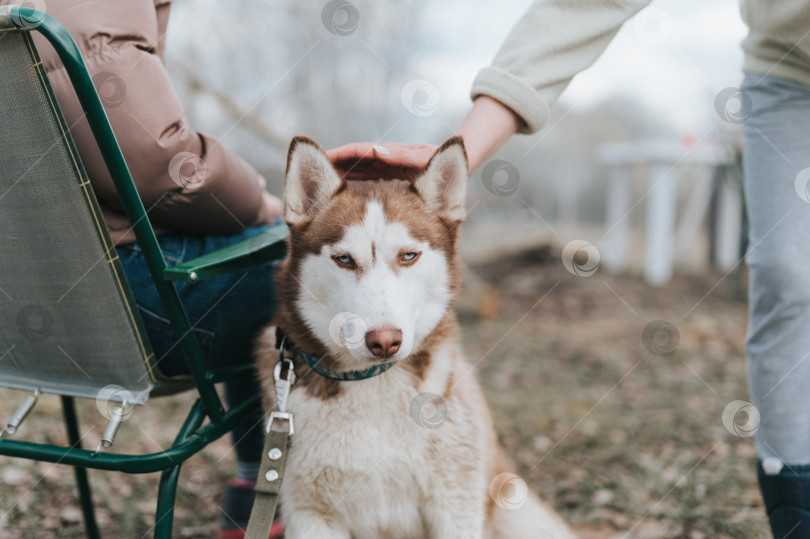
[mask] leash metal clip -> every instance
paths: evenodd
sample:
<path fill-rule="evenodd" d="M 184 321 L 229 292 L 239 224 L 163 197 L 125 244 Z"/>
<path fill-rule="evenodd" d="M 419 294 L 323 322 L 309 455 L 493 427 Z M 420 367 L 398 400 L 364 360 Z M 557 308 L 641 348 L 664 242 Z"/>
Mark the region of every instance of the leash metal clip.
<path fill-rule="evenodd" d="M 290 358 L 284 357 L 284 348 L 286 337 L 283 337 L 279 347 L 279 359 L 274 368 L 274 378 L 278 411 L 271 412 L 267 425 L 267 432 L 269 432 L 274 419 L 285 420 L 289 423 L 289 433 L 291 436 L 294 432 L 292 414 L 286 411 L 287 402 L 292 385 L 295 383 L 295 376 L 293 362 Z M 286 367 L 286 378 L 282 376 L 283 367 Z"/>
<path fill-rule="evenodd" d="M 292 414 L 287 412 L 272 411 L 270 417 L 267 423 L 266 432 L 267 433 L 271 432 L 271 427 L 275 419 L 286 420 L 289 425 L 289 434 L 291 437 L 294 433 L 294 426 Z"/>

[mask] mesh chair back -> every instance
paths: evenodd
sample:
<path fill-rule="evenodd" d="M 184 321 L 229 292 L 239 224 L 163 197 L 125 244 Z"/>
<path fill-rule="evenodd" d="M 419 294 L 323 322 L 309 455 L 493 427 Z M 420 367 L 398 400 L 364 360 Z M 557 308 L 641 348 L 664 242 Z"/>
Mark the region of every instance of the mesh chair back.
<path fill-rule="evenodd" d="M 0 222 L 0 386 L 95 398 L 102 392 L 105 399 L 129 400 L 142 405 L 156 380 L 154 358 L 112 242 L 87 177 L 52 92 L 29 33 L 0 29 Z M 119 386 L 127 391 L 110 391 L 110 386 Z"/>

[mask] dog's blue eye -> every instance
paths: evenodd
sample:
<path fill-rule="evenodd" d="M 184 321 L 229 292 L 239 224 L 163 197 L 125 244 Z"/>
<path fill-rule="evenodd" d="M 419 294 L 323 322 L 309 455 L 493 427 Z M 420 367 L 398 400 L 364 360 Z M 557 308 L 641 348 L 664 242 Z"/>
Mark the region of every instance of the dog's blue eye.
<path fill-rule="evenodd" d="M 354 261 L 351 256 L 347 255 L 339 255 L 332 258 L 340 265 L 343 266 L 352 266 L 354 265 Z"/>
<path fill-rule="evenodd" d="M 413 252 L 406 252 L 401 256 L 401 260 L 404 262 L 408 262 L 413 261 L 417 258 L 419 253 Z"/>

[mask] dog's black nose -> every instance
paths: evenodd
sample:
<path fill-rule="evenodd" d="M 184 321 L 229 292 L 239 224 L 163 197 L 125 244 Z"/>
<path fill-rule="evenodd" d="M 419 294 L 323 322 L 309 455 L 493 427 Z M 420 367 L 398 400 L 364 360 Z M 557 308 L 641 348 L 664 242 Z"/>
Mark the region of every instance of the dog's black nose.
<path fill-rule="evenodd" d="M 386 358 L 394 354 L 399 350 L 402 340 L 402 331 L 398 329 L 390 327 L 382 327 L 370 331 L 366 333 L 365 338 L 366 345 L 373 355 L 377 357 Z"/>

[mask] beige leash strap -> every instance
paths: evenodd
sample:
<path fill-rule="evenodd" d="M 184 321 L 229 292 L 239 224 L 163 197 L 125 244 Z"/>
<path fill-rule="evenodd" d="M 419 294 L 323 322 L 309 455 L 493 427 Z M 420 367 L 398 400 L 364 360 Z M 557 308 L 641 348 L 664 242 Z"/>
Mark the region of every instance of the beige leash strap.
<path fill-rule="evenodd" d="M 246 539 L 268 539 L 277 508 L 281 483 L 283 479 L 287 458 L 291 444 L 291 437 L 294 433 L 293 417 L 286 409 L 287 398 L 295 381 L 295 375 L 292 361 L 284 356 L 284 341 L 282 340 L 280 348 L 280 357 L 274 369 L 274 377 L 278 410 L 271 413 L 267 424 L 265 445 L 262 454 L 260 470 L 255 489 L 255 499 L 245 536 Z"/>
<path fill-rule="evenodd" d="M 278 503 L 280 486 L 282 482 L 293 430 L 292 418 L 287 413 L 285 418 L 280 417 L 280 413 L 274 412 L 271 416 L 262 457 L 260 471 L 256 484 L 256 495 L 245 537 L 247 539 L 267 539 L 273 523 Z M 281 426 L 281 430 L 276 429 Z"/>

